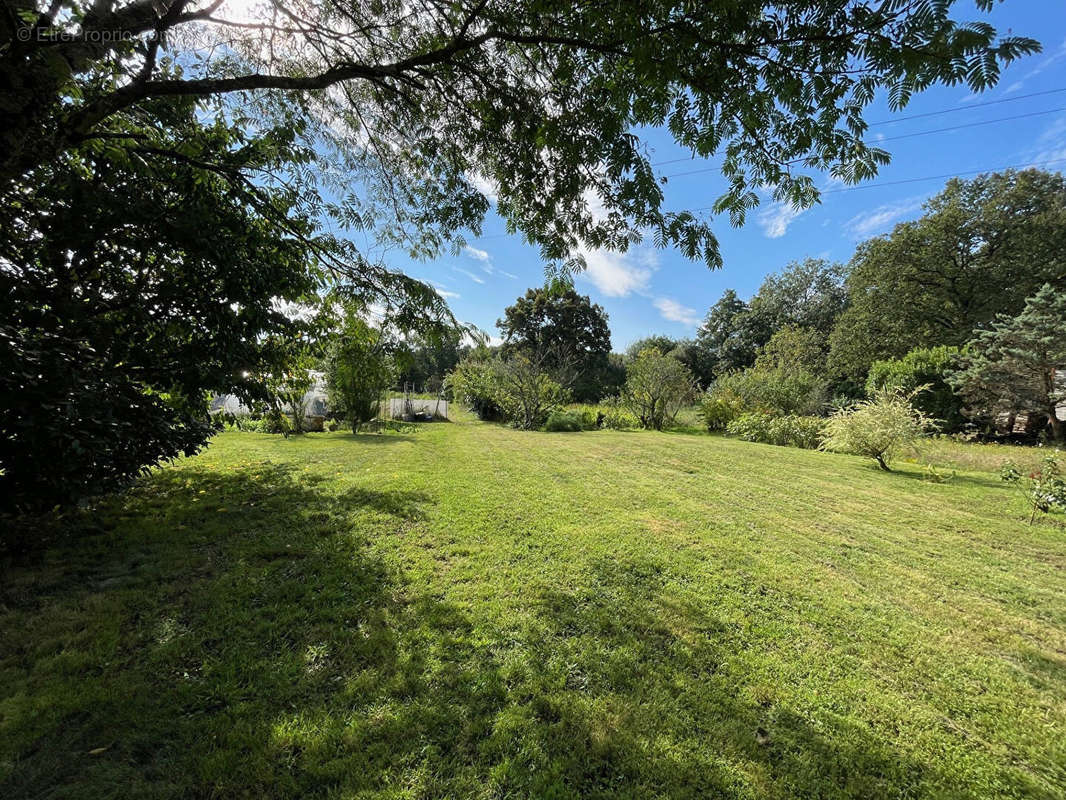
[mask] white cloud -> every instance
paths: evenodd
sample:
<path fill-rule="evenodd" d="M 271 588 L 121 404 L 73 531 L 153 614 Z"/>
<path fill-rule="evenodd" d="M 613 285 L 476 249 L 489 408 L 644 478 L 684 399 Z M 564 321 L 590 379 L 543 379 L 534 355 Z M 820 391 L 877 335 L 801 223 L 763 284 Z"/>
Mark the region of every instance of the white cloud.
<path fill-rule="evenodd" d="M 1010 94 L 1018 91 L 1023 88 L 1023 81 L 1016 81 L 1013 83 L 1004 90 L 1003 94 Z"/>
<path fill-rule="evenodd" d="M 597 192 L 591 189 L 585 189 L 582 196 L 585 203 L 592 218 L 596 221 L 603 221 L 607 219 L 609 215 L 603 200 Z"/>
<path fill-rule="evenodd" d="M 1039 164 L 1045 162 L 1066 159 L 1066 114 L 1054 119 L 1037 139 L 1033 146 L 1028 152 L 1026 157 L 1034 164 Z"/>
<path fill-rule="evenodd" d="M 637 248 L 627 253 L 621 253 L 605 250 L 580 250 L 581 254 L 584 258 L 587 268 L 577 275 L 592 282 L 601 292 L 610 297 L 624 297 L 631 293 L 644 291 L 647 287 L 652 273 L 657 265 L 657 258 L 654 251 L 644 248 Z"/>
<path fill-rule="evenodd" d="M 925 198 L 922 196 L 910 198 L 889 204 L 885 204 L 871 210 L 856 215 L 844 223 L 843 227 L 847 234 L 856 239 L 864 239 L 882 231 L 891 224 L 920 209 Z"/>
<path fill-rule="evenodd" d="M 466 254 L 479 262 L 482 270 L 487 274 L 495 274 L 496 270 L 492 264 L 492 260 L 491 256 L 487 251 L 467 245 L 463 249 Z"/>
<path fill-rule="evenodd" d="M 459 293 L 447 290 L 446 285 L 430 280 L 425 281 L 432 286 L 437 293 L 446 299 L 453 299 L 462 297 Z"/>
<path fill-rule="evenodd" d="M 682 305 L 678 302 L 670 298 L 663 297 L 655 300 L 654 305 L 659 311 L 661 316 L 668 321 L 677 322 L 690 326 L 694 326 L 700 323 L 700 316 L 696 310 Z"/>
<path fill-rule="evenodd" d="M 1039 75 L 1061 59 L 1066 58 L 1066 40 L 1059 47 L 1059 48 L 1041 61 L 1038 65 L 1023 76 L 1023 80 L 1027 80 L 1032 77 Z"/>
<path fill-rule="evenodd" d="M 516 280 L 518 279 L 518 276 L 512 273 L 502 270 L 497 270 L 500 274 L 511 279 Z"/>
<path fill-rule="evenodd" d="M 467 245 L 463 249 L 466 254 L 479 261 L 488 262 L 492 259 L 487 251 Z"/>
<path fill-rule="evenodd" d="M 476 274 L 465 269 L 453 266 L 452 269 L 456 272 L 464 275 L 473 281 L 479 284 L 484 284 L 485 282 L 483 278 Z"/>
<path fill-rule="evenodd" d="M 767 238 L 775 239 L 784 236 L 790 224 L 804 212 L 785 202 L 777 201 L 759 213 L 757 221 Z"/>
<path fill-rule="evenodd" d="M 480 192 L 493 203 L 498 203 L 498 188 L 495 183 L 486 177 L 478 173 L 469 172 L 465 174 L 466 179 Z"/>

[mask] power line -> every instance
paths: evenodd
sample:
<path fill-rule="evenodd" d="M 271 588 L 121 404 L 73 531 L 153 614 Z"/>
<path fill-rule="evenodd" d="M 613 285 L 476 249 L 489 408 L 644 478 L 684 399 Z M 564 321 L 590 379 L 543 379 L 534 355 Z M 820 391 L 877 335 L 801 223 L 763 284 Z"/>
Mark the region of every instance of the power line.
<path fill-rule="evenodd" d="M 1027 162 L 1027 163 L 977 169 L 965 171 L 959 171 L 937 175 L 918 177 L 893 181 L 877 182 L 868 184 L 824 190 L 820 194 L 827 194 L 859 190 L 912 183 L 931 180 L 946 179 L 963 175 L 968 175 L 1014 169 L 1022 169 L 1066 162 L 1066 158 L 1060 158 L 1039 162 Z"/>
<path fill-rule="evenodd" d="M 1029 162 L 1018 164 L 983 168 L 896 180 L 879 182 L 822 190 L 820 194 L 829 194 L 898 185 L 908 184 L 933 180 L 942 180 L 960 176 L 1007 170 L 1049 166 L 1053 164 L 1066 163 L 1066 158 L 1058 158 L 1039 162 Z M 711 210 L 714 206 L 686 209 L 692 212 Z"/>
<path fill-rule="evenodd" d="M 964 111 L 979 108 L 1059 93 L 1066 92 L 1066 87 L 1062 87 L 1018 96 L 969 104 L 950 108 L 887 119 L 869 123 L 870 127 Z M 1056 109 L 1049 111 L 1037 112 L 958 126 L 959 127 L 968 127 L 995 122 L 1053 113 L 1064 109 Z M 686 156 L 653 163 L 649 166 L 655 167 L 695 160 L 693 156 Z M 887 141 L 946 130 L 951 130 L 955 128 L 946 128 L 933 131 L 889 137 L 882 141 Z"/>
<path fill-rule="evenodd" d="M 980 126 L 990 124 L 1051 114 L 1066 111 L 1066 107 L 1058 108 L 1015 115 L 994 119 L 962 124 L 924 131 L 887 137 L 878 141 L 891 141 L 944 132 Z"/>
<path fill-rule="evenodd" d="M 963 105 L 936 111 L 922 113 L 887 119 L 869 123 L 869 127 L 877 126 L 910 120 L 969 110 L 976 108 L 1017 101 L 1058 93 L 1066 92 L 1066 87 L 1062 87 L 1018 96 Z"/>
<path fill-rule="evenodd" d="M 1066 111 L 1066 107 L 1052 109 L 975 122 L 899 135 L 885 138 L 879 141 L 892 141 L 976 127 L 1003 122 L 1052 114 Z M 718 170 L 721 167 L 716 165 L 663 176 L 668 179 L 704 173 Z M 784 163 L 785 166 L 801 163 L 804 159 L 800 158 Z"/>
<path fill-rule="evenodd" d="M 1059 158 L 1038 162 L 1027 162 L 1018 164 L 981 168 L 898 180 L 878 182 L 819 191 L 822 195 L 899 185 L 935 180 L 943 180 L 965 175 L 969 175 L 1013 169 L 1023 169 L 1035 167 L 1043 167 L 1055 164 L 1066 163 L 1066 158 Z M 493 234 L 493 235 L 478 237 L 475 241 L 507 237 L 515 234 Z M 690 212 L 695 212 L 711 210 L 714 206 L 685 209 Z"/>

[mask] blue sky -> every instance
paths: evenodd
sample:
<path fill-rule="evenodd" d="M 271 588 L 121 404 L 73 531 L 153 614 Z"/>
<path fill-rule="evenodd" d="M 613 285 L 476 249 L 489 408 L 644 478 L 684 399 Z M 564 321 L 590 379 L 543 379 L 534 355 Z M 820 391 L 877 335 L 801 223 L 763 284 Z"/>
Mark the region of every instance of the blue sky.
<path fill-rule="evenodd" d="M 899 183 L 913 179 L 1048 162 L 1046 169 L 1066 169 L 1066 0 L 1008 0 L 986 17 L 1000 30 L 1035 38 L 1043 44 L 1043 53 L 1018 61 L 1006 69 L 997 88 L 974 97 L 965 87 L 938 87 L 915 97 L 904 111 L 893 115 L 882 102 L 870 107 L 871 137 L 892 154 L 892 161 L 874 180 L 848 191 L 816 175 L 817 184 L 831 187 L 818 206 L 802 212 L 768 201 L 750 214 L 744 228 L 733 229 L 726 218 L 712 219 L 725 265 L 718 272 L 686 260 L 677 252 L 642 245 L 626 254 L 599 252 L 588 255 L 590 270 L 575 277 L 576 287 L 608 311 L 614 350 L 622 350 L 635 339 L 654 333 L 691 337 L 711 304 L 729 287 L 748 299 L 767 275 L 806 255 L 847 261 L 857 241 L 889 231 L 897 222 L 919 216 L 922 202 L 943 188 L 946 178 Z M 457 317 L 497 336 L 495 321 L 506 307 L 529 287 L 544 284 L 544 270 L 536 249 L 505 233 L 501 219 L 490 212 L 482 238 L 470 241 L 466 252 L 428 262 L 396 262 L 392 265 L 435 284 L 445 295 Z M 709 206 L 725 187 L 716 170 L 671 178 L 666 187 L 666 207 L 695 209 Z M 664 134 L 655 131 L 646 139 L 653 153 L 653 163 L 688 156 Z M 665 165 L 659 169 L 667 176 L 713 166 L 715 159 Z M 978 19 L 984 16 L 959 3 L 955 19 Z M 933 134 L 938 129 L 1007 118 L 1013 119 Z M 946 109 L 961 110 L 914 119 L 903 119 Z"/>

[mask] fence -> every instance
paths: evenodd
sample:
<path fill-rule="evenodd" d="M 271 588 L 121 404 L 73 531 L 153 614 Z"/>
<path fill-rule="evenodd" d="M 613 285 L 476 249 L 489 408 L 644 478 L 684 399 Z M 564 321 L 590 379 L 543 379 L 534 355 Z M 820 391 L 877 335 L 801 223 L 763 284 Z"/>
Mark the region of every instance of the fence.
<path fill-rule="evenodd" d="M 394 419 L 404 419 L 412 417 L 419 417 L 430 418 L 437 417 L 448 418 L 448 401 L 441 399 L 407 398 L 389 398 L 387 408 L 388 417 Z"/>

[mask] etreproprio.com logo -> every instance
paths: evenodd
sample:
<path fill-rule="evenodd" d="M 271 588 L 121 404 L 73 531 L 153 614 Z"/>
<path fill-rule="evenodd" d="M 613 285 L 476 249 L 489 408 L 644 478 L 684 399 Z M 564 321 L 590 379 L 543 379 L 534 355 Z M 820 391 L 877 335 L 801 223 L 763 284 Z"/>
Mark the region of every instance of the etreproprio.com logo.
<path fill-rule="evenodd" d="M 105 44 L 122 41 L 130 41 L 134 39 L 134 34 L 127 30 L 115 30 L 93 29 L 81 31 L 68 31 L 46 28 L 37 28 L 23 27 L 18 30 L 17 36 L 19 41 L 26 42 L 32 41 L 53 43 L 62 42 L 77 42 Z"/>

